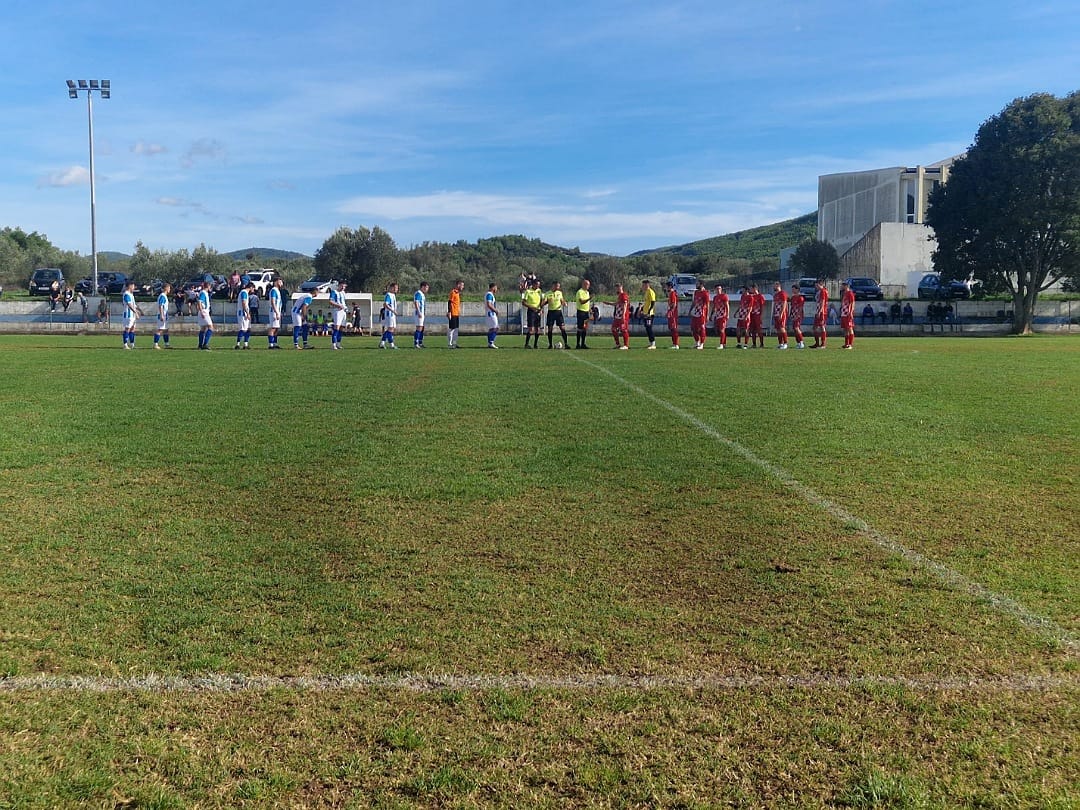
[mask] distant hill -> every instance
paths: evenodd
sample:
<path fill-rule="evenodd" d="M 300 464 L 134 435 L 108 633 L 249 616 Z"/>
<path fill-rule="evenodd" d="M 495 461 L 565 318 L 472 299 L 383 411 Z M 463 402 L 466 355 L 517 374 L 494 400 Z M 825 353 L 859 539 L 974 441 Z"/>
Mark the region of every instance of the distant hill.
<path fill-rule="evenodd" d="M 755 260 L 776 258 L 781 250 L 816 235 L 817 223 L 817 212 L 812 212 L 796 218 L 768 225 L 680 245 L 640 251 L 631 255 L 637 256 L 659 253 L 690 257 L 713 255 L 735 259 Z"/>
<path fill-rule="evenodd" d="M 270 248 L 257 247 L 253 247 L 222 254 L 236 260 L 245 260 L 250 253 L 258 258 L 291 260 L 296 259 L 310 259 L 311 257 L 301 253 Z"/>

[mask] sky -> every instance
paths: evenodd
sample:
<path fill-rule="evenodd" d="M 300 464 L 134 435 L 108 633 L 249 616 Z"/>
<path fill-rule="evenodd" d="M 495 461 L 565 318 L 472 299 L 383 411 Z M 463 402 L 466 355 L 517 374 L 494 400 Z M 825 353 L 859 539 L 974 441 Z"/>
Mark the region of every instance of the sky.
<path fill-rule="evenodd" d="M 60 249 L 91 253 L 87 98 L 68 99 L 66 79 L 110 79 L 112 98 L 93 97 L 97 249 L 131 253 L 139 240 L 152 250 L 274 248 L 312 254 L 338 227 L 381 226 L 400 247 L 517 234 L 584 251 L 622 255 L 768 224 L 815 211 L 819 174 L 932 163 L 967 149 L 980 124 L 1018 97 L 1044 91 L 1061 96 L 1080 89 L 1080 2 L 1057 0 L 1014 2 L 847 2 L 548 0 L 543 3 L 479 0 L 254 2 L 227 0 L 153 4 L 129 0 L 8 0 L 0 33 L 0 64 L 5 80 L 0 146 L 0 225 L 43 233 Z"/>

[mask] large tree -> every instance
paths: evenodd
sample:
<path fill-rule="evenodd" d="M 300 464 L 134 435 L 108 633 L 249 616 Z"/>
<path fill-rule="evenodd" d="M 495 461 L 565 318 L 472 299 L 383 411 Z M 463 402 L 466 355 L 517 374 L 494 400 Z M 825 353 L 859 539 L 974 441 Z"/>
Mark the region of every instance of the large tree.
<path fill-rule="evenodd" d="M 1080 93 L 1063 98 L 1043 93 L 1013 101 L 1002 112 L 983 123 L 966 155 L 953 164 L 947 181 L 932 192 L 926 221 L 934 230 L 938 243 L 932 259 L 945 278 L 977 278 L 990 290 L 1007 290 L 1013 295 L 1014 333 L 1030 334 L 1038 294 L 1061 279 L 1080 275 Z"/>
<path fill-rule="evenodd" d="M 352 289 L 366 289 L 369 285 L 392 279 L 399 268 L 401 256 L 391 236 L 385 231 L 377 226 L 370 230 L 362 226 L 354 230 L 347 227 L 341 227 L 325 240 L 314 256 L 313 262 L 316 273 L 325 278 L 347 281 Z"/>
<path fill-rule="evenodd" d="M 790 268 L 793 273 L 799 276 L 819 279 L 834 278 L 838 275 L 840 267 L 839 257 L 835 247 L 830 243 L 813 237 L 800 242 L 790 259 Z"/>

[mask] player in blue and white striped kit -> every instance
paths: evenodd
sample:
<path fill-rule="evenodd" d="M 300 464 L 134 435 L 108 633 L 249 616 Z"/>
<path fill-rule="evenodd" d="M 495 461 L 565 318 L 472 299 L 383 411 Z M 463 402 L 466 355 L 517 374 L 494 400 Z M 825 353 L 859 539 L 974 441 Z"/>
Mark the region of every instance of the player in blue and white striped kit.
<path fill-rule="evenodd" d="M 331 310 L 332 324 L 332 349 L 340 351 L 342 331 L 347 318 L 346 282 L 339 282 L 336 288 L 331 288 L 329 295 L 329 305 Z"/>
<path fill-rule="evenodd" d="M 294 349 L 309 348 L 308 340 L 310 331 L 310 327 L 307 316 L 314 297 L 311 293 L 301 293 L 295 301 L 291 311 L 292 317 Z M 300 345 L 301 335 L 303 340 L 303 346 Z"/>
<path fill-rule="evenodd" d="M 249 281 L 247 285 L 240 290 L 237 297 L 237 310 L 236 314 L 237 324 L 237 335 L 234 350 L 242 349 L 250 349 L 251 312 L 250 307 L 250 291 L 255 287 L 254 283 Z"/>
<path fill-rule="evenodd" d="M 122 336 L 124 349 L 133 349 L 135 341 L 135 326 L 140 313 L 135 301 L 134 294 L 135 282 L 128 282 L 125 286 L 122 296 L 123 310 L 123 329 Z"/>
<path fill-rule="evenodd" d="M 283 282 L 281 278 L 275 278 L 269 293 L 269 303 L 270 307 L 268 332 L 268 349 L 280 349 L 278 342 L 278 332 L 280 328 L 283 315 L 281 289 Z"/>
<path fill-rule="evenodd" d="M 398 283 L 391 283 L 387 288 L 384 298 L 383 306 L 384 316 L 383 323 L 384 329 L 379 346 L 380 349 L 385 348 L 396 349 L 394 342 L 394 335 L 396 328 L 396 319 L 398 314 L 396 297 L 399 287 Z"/>
<path fill-rule="evenodd" d="M 157 325 L 154 337 L 154 348 L 160 350 L 163 342 L 165 348 L 169 348 L 168 313 L 171 293 L 172 289 L 171 284 L 165 283 L 157 299 Z"/>
<path fill-rule="evenodd" d="M 212 320 L 210 307 L 211 299 L 210 286 L 209 282 L 204 281 L 197 296 L 199 332 L 199 350 L 210 350 L 210 340 L 213 334 L 214 325 Z"/>
<path fill-rule="evenodd" d="M 423 341 L 425 328 L 426 310 L 426 294 L 429 288 L 428 282 L 422 281 L 418 289 L 414 295 L 414 317 L 415 321 L 414 340 L 414 348 L 423 348 Z"/>
<path fill-rule="evenodd" d="M 485 318 L 487 329 L 489 349 L 497 349 L 496 340 L 498 333 L 498 313 L 496 302 L 495 294 L 498 290 L 497 284 L 493 283 L 489 285 L 489 290 L 485 295 Z"/>

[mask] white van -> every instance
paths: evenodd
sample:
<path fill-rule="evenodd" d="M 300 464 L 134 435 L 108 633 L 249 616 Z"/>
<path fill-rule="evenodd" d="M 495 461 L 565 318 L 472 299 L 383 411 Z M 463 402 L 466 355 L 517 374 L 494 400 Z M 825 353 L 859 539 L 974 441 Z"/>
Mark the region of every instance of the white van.
<path fill-rule="evenodd" d="M 692 297 L 697 288 L 698 279 L 695 275 L 675 274 L 669 277 L 668 281 L 674 288 L 678 296 L 683 297 Z"/>

